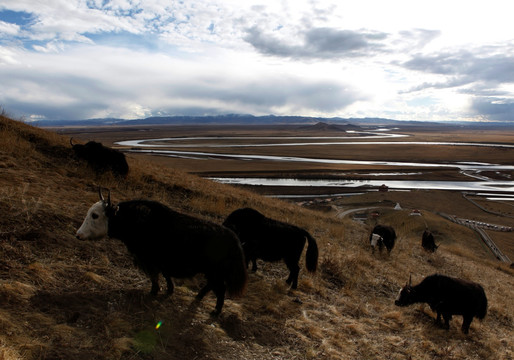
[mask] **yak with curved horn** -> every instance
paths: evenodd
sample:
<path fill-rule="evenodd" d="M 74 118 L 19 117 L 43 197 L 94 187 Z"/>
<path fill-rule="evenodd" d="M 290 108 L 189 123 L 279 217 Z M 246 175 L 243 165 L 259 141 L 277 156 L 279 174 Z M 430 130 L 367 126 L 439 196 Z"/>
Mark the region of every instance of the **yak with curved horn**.
<path fill-rule="evenodd" d="M 158 280 L 161 273 L 167 281 L 167 293 L 172 295 L 174 288 L 172 278 L 181 278 L 192 277 L 199 273 L 204 274 L 208 283 L 198 292 L 197 299 L 201 299 L 211 290 L 215 293 L 217 300 L 213 315 L 218 315 L 222 310 L 226 291 L 233 296 L 241 296 L 246 288 L 247 280 L 247 273 L 240 241 L 232 231 L 220 225 L 174 211 L 165 205 L 155 201 L 143 200 L 133 200 L 112 204 L 109 191 L 106 201 L 99 188 L 100 200 L 90 208 L 83 223 L 75 234 L 78 239 L 99 239 L 107 236 L 121 240 L 133 256 L 137 265 L 148 275 L 152 283 L 151 294 L 156 295 L 160 289 Z"/>
<path fill-rule="evenodd" d="M 402 288 L 395 302 L 395 306 L 407 306 L 416 303 L 428 303 L 431 309 L 437 313 L 437 323 L 441 324 L 441 315 L 444 319 L 444 328 L 449 329 L 449 323 L 453 315 L 463 315 L 462 332 L 467 335 L 470 325 L 474 317 L 476 317 L 481 320 L 486 316 L 487 310 L 487 300 L 485 292 L 483 288 L 480 284 L 466 280 L 438 274 L 434 274 L 426 277 L 419 285 L 412 286 L 411 277 L 409 277 L 409 283 Z"/>

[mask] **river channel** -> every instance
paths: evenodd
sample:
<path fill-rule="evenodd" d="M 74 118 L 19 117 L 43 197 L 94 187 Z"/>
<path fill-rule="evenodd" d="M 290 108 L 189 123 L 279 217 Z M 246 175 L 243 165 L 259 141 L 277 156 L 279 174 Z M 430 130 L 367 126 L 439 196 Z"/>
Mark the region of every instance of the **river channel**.
<path fill-rule="evenodd" d="M 485 171 L 508 172 L 514 171 L 514 165 L 506 165 L 478 162 L 446 162 L 442 163 L 424 162 L 410 162 L 366 160 L 331 159 L 313 156 L 307 157 L 231 153 L 211 151 L 217 148 L 247 148 L 293 146 L 369 145 L 386 146 L 391 144 L 398 145 L 425 145 L 468 146 L 480 148 L 494 147 L 499 148 L 514 148 L 512 144 L 461 142 L 420 142 L 399 140 L 409 135 L 381 132 L 353 133 L 349 136 L 314 137 L 304 136 L 271 136 L 261 137 L 239 136 L 162 138 L 120 141 L 115 144 L 124 147 L 126 152 L 191 159 L 208 159 L 214 161 L 222 159 L 230 159 L 250 161 L 260 161 L 293 162 L 382 166 L 380 167 L 453 168 L 471 177 L 471 181 L 394 180 L 394 176 L 390 174 L 388 180 L 375 179 L 373 174 L 369 175 L 370 179 L 359 180 L 331 179 L 252 178 L 238 177 L 211 177 L 210 179 L 217 182 L 240 185 L 286 187 L 314 187 L 350 189 L 360 191 L 364 189 L 375 189 L 385 184 L 389 189 L 404 190 L 416 189 L 485 192 L 503 200 L 514 200 L 514 181 L 511 181 L 509 175 L 505 175 L 506 181 L 496 181 L 480 174 Z M 211 149 L 209 151 L 192 151 L 187 148 Z"/>

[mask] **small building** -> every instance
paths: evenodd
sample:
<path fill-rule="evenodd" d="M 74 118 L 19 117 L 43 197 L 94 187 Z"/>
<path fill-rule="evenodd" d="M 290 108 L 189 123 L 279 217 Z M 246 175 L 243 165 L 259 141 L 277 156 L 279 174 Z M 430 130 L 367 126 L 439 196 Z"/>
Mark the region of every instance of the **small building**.
<path fill-rule="evenodd" d="M 356 221 L 363 223 L 367 220 L 368 217 L 367 214 L 363 213 L 357 213 L 353 215 L 353 220 Z"/>
<path fill-rule="evenodd" d="M 388 186 L 384 184 L 382 184 L 379 188 L 379 192 L 388 192 Z"/>

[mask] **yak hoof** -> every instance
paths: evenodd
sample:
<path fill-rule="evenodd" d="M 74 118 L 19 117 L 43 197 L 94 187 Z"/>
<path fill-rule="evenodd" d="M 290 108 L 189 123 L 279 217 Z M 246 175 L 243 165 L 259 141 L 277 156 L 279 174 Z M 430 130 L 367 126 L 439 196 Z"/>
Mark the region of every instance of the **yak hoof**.
<path fill-rule="evenodd" d="M 216 309 L 210 312 L 210 316 L 215 318 L 219 317 L 220 313 L 221 315 L 221 310 Z"/>
<path fill-rule="evenodd" d="M 152 289 L 150 292 L 150 295 L 154 297 L 156 297 L 159 291 L 160 290 L 156 290 Z"/>

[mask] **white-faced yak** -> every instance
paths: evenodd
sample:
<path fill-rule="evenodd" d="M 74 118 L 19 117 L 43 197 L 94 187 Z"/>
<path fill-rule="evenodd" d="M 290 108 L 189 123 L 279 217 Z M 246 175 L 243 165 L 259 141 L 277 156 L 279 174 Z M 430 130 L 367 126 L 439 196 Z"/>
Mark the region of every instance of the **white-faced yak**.
<path fill-rule="evenodd" d="M 168 294 L 172 294 L 174 287 L 171 278 L 188 278 L 200 273 L 205 275 L 208 283 L 198 292 L 197 299 L 201 299 L 212 289 L 217 298 L 214 315 L 218 315 L 222 310 L 226 291 L 233 296 L 241 296 L 246 288 L 247 280 L 247 272 L 239 239 L 232 231 L 220 225 L 176 212 L 164 205 L 155 201 L 137 200 L 121 202 L 116 205 L 111 203 L 110 194 L 106 201 L 99 190 L 100 200 L 90 208 L 83 223 L 76 233 L 77 239 L 99 239 L 107 236 L 121 240 L 134 257 L 136 263 L 149 277 L 152 283 L 151 294 L 156 295 L 160 289 L 158 279 L 161 272 L 166 280 Z"/>
<path fill-rule="evenodd" d="M 306 231 L 296 226 L 272 219 L 266 217 L 256 210 L 249 208 L 242 208 L 235 211 L 228 216 L 223 225 L 233 230 L 238 236 L 242 244 L 246 260 L 247 266 L 252 260 L 252 271 L 257 271 L 256 259 L 260 259 L 270 262 L 279 261 L 283 259 L 290 272 L 289 276 L 286 281 L 293 289 L 297 289 L 299 271 L 300 269 L 298 263 L 307 239 L 308 245 L 306 256 L 306 267 L 309 272 L 315 272 L 317 268 L 318 254 L 318 248 L 315 239 Z"/>
<path fill-rule="evenodd" d="M 428 303 L 433 311 L 437 313 L 437 323 L 441 325 L 441 315 L 444 319 L 444 328 L 449 329 L 449 323 L 453 315 L 463 315 L 462 331 L 465 335 L 468 333 L 470 325 L 474 317 L 476 317 L 481 320 L 486 316 L 487 310 L 487 299 L 483 287 L 477 283 L 465 280 L 437 274 L 426 277 L 419 285 L 412 286 L 411 281 L 401 289 L 398 297 L 394 304 L 398 306 L 406 306 L 416 303 Z"/>
<path fill-rule="evenodd" d="M 377 245 L 380 252 L 384 246 L 386 247 L 389 253 L 390 253 L 395 244 L 396 236 L 395 230 L 392 227 L 384 225 L 376 225 L 370 234 L 369 238 L 370 244 L 372 248 L 372 252 L 374 252 Z M 373 235 L 379 235 L 377 236 Z"/>

